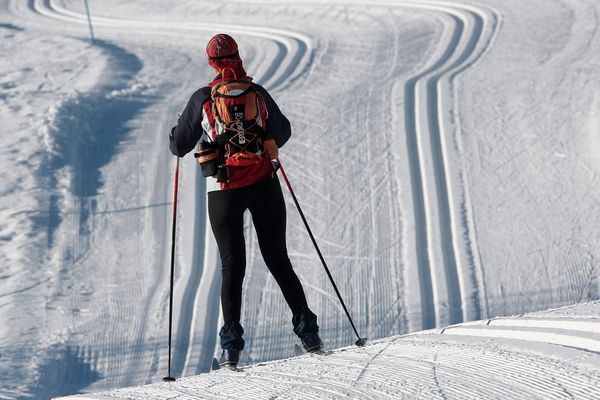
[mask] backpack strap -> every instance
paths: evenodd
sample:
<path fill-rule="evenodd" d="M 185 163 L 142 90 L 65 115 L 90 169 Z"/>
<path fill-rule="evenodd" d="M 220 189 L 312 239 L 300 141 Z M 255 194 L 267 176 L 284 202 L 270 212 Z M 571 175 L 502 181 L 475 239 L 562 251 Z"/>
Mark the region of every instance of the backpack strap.
<path fill-rule="evenodd" d="M 250 82 L 242 80 L 234 80 L 230 81 L 225 81 L 221 82 L 213 87 L 211 91 L 211 98 L 219 97 L 226 98 L 234 98 L 243 96 L 251 92 L 257 92 L 257 91 L 253 84 Z M 219 88 L 226 84 L 230 84 L 233 83 L 251 83 L 246 89 L 239 93 L 232 95 L 225 94 L 218 91 Z"/>

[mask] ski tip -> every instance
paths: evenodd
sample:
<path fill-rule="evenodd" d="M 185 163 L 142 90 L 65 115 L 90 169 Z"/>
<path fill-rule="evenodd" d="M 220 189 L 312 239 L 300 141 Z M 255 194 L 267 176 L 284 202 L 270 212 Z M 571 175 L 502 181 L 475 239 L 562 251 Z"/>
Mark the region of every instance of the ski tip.
<path fill-rule="evenodd" d="M 364 338 L 359 338 L 359 340 L 355 342 L 355 345 L 359 347 L 363 347 L 365 346 L 367 342 L 367 338 L 366 337 Z"/>
<path fill-rule="evenodd" d="M 214 371 L 215 370 L 219 370 L 221 368 L 219 363 L 217 359 L 213 357 L 211 369 Z"/>

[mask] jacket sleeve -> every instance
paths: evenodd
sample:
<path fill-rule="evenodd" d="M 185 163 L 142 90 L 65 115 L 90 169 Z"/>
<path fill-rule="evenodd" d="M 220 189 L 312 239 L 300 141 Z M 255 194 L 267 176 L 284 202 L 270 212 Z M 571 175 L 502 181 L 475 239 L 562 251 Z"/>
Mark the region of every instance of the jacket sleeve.
<path fill-rule="evenodd" d="M 287 142 L 291 135 L 291 126 L 289 121 L 281 111 L 278 106 L 268 92 L 261 86 L 257 85 L 259 93 L 263 96 L 267 110 L 268 115 L 267 118 L 267 126 L 266 133 L 268 137 L 274 138 L 278 146 L 281 147 Z"/>
<path fill-rule="evenodd" d="M 193 149 L 203 134 L 203 130 L 201 125 L 202 121 L 202 110 L 203 104 L 210 96 L 210 88 L 201 88 L 192 95 L 178 121 L 177 125 L 173 127 L 169 136 L 170 144 L 170 149 L 173 154 L 177 156 L 182 157 Z"/>

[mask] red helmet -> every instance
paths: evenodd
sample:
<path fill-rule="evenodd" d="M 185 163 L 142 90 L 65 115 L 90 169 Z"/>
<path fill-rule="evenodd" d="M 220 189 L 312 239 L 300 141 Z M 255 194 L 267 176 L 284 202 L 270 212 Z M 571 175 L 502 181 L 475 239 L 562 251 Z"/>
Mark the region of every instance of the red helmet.
<path fill-rule="evenodd" d="M 226 34 L 217 34 L 211 38 L 207 44 L 206 48 L 206 52 L 210 60 L 228 59 L 229 58 L 239 57 L 238 46 L 235 40 L 230 36 Z"/>
<path fill-rule="evenodd" d="M 233 71 L 236 78 L 241 78 L 246 77 L 246 73 L 243 67 L 242 61 L 239 55 L 237 42 L 232 37 L 226 34 L 217 34 L 211 38 L 207 44 L 206 49 L 209 65 L 222 73 L 225 68 L 229 69 Z"/>

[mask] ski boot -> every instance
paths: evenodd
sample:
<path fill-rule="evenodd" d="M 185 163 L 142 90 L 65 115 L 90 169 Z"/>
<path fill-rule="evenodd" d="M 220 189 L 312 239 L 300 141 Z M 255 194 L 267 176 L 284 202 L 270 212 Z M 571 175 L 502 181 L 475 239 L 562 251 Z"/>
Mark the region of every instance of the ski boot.
<path fill-rule="evenodd" d="M 306 351 L 311 353 L 318 352 L 323 348 L 323 344 L 319 336 L 318 331 L 313 333 L 304 335 L 300 338 L 303 346 Z"/>
<path fill-rule="evenodd" d="M 301 341 L 305 351 L 308 352 L 317 352 L 322 349 L 323 345 L 318 333 L 319 329 L 317 322 L 317 317 L 308 307 L 304 307 L 298 312 L 294 313 L 292 320 L 294 327 L 294 331 Z"/>
<path fill-rule="evenodd" d="M 236 349 L 223 349 L 221 357 L 219 361 L 219 366 L 223 368 L 223 367 L 231 369 L 237 369 L 237 365 L 239 361 L 241 351 Z"/>
<path fill-rule="evenodd" d="M 224 324 L 219 333 L 220 341 L 223 351 L 220 359 L 218 363 L 220 367 L 226 367 L 230 369 L 237 369 L 237 365 L 239 361 L 241 351 L 243 350 L 245 342 L 242 336 L 244 332 L 242 326 L 237 322 L 229 322 L 231 323 Z"/>

